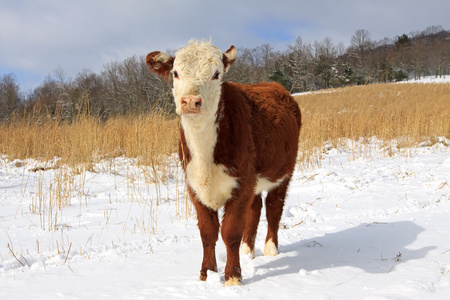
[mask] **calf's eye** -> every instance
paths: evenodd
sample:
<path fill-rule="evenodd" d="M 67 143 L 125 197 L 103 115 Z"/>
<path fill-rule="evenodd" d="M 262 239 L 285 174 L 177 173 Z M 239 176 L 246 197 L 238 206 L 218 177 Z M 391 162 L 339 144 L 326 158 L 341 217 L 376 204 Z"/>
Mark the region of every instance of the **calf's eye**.
<path fill-rule="evenodd" d="M 174 78 L 178 78 L 179 76 L 177 72 L 178 71 L 173 71 L 173 76 Z"/>
<path fill-rule="evenodd" d="M 221 73 L 217 72 L 213 75 L 212 79 L 215 80 L 219 79 L 219 74 Z"/>

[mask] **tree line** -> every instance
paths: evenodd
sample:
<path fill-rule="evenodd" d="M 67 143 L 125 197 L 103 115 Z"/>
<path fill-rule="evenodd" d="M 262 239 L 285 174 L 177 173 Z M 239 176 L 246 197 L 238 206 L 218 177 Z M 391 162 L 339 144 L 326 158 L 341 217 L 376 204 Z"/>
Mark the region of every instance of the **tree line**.
<path fill-rule="evenodd" d="M 440 26 L 432 26 L 422 31 L 374 41 L 369 31 L 363 29 L 357 30 L 351 38 L 350 46 L 346 47 L 342 44 L 334 44 L 329 37 L 321 41 L 306 42 L 299 36 L 282 51 L 277 51 L 269 44 L 263 44 L 253 48 L 238 48 L 238 58 L 224 80 L 250 84 L 267 81 L 274 81 L 281 84 L 292 93 L 355 85 L 418 79 L 432 75 L 437 77 L 450 74 L 450 31 L 444 29 Z M 0 76 L 0 123 L 10 122 L 15 119 L 32 116 L 37 119 L 54 118 L 70 121 L 82 112 L 105 119 L 109 117 L 157 110 L 172 115 L 174 111 L 170 84 L 148 71 L 145 62 L 145 57 L 133 56 L 122 61 L 107 63 L 98 74 L 85 68 L 72 79 L 68 78 L 63 69 L 58 69 L 31 92 L 21 93 L 17 77 L 11 73 Z"/>

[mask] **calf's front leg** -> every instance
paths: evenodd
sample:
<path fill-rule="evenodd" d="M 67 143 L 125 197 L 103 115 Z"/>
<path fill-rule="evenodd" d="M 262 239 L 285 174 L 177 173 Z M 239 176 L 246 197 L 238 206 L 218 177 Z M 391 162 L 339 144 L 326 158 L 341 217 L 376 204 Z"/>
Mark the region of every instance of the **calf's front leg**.
<path fill-rule="evenodd" d="M 225 270 L 225 286 L 241 285 L 242 280 L 240 263 L 239 250 L 244 228 L 243 215 L 244 206 L 240 200 L 233 198 L 226 202 L 221 231 L 222 238 L 226 246 L 227 254 L 227 258 Z"/>
<path fill-rule="evenodd" d="M 216 243 L 218 239 L 219 230 L 220 226 L 218 218 L 218 212 L 205 206 L 199 202 L 194 193 L 190 190 L 190 195 L 193 203 L 196 210 L 199 228 L 203 246 L 203 259 L 199 279 L 204 282 L 207 278 L 207 271 L 209 270 L 217 272 L 217 266 L 215 254 L 215 249 Z"/>

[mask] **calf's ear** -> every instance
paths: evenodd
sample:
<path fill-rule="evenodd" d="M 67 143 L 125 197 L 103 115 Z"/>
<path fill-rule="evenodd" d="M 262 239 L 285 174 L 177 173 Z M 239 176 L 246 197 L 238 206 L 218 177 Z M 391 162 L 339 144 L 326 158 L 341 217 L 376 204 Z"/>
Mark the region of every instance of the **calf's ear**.
<path fill-rule="evenodd" d="M 233 64 L 236 59 L 237 51 L 236 53 L 236 49 L 233 45 L 224 53 L 223 54 L 223 60 L 224 68 L 225 72 L 228 71 L 229 67 Z"/>
<path fill-rule="evenodd" d="M 173 67 L 174 58 L 163 52 L 157 51 L 155 51 L 148 54 L 147 54 L 146 58 L 146 62 L 148 69 L 152 72 L 157 74 L 162 77 L 168 78 Z"/>

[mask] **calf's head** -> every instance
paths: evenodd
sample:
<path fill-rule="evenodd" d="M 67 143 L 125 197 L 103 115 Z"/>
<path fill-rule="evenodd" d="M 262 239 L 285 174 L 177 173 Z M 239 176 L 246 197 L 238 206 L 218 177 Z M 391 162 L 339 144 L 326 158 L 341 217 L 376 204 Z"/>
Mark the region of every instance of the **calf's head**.
<path fill-rule="evenodd" d="M 180 115 L 194 119 L 200 118 L 203 116 L 213 116 L 217 111 L 218 104 L 220 99 L 221 85 L 224 74 L 236 59 L 236 49 L 232 45 L 224 54 L 209 42 L 190 41 L 188 45 L 182 48 L 172 57 L 165 53 L 158 51 L 149 53 L 146 58 L 147 68 L 160 76 L 168 78 L 173 77 L 173 93 L 176 105 L 176 112 Z"/>

